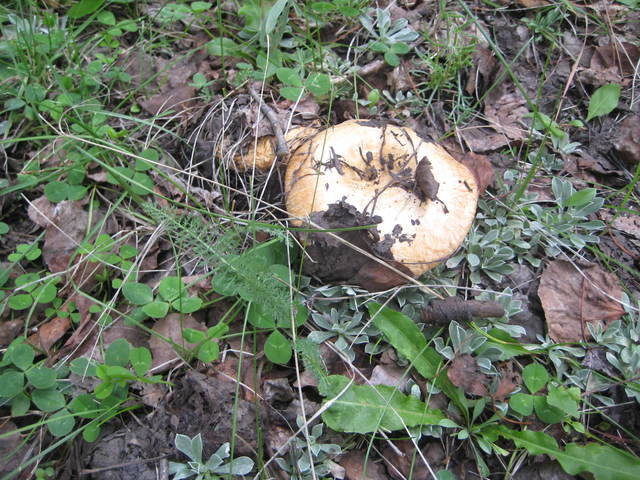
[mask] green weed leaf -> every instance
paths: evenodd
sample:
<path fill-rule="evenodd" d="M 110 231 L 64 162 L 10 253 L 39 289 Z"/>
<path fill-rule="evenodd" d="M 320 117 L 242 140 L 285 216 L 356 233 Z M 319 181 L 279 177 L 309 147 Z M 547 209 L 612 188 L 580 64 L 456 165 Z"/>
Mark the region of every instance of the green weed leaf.
<path fill-rule="evenodd" d="M 90 14 L 96 11 L 103 4 L 105 0 L 81 0 L 68 10 L 67 15 L 72 19 L 78 19 L 82 17 Z"/>
<path fill-rule="evenodd" d="M 92 422 L 85 426 L 82 433 L 83 438 L 86 442 L 91 443 L 95 441 L 98 437 L 100 433 L 100 424 Z"/>
<path fill-rule="evenodd" d="M 265 342 L 264 351 L 267 358 L 274 363 L 285 364 L 292 358 L 292 349 L 290 341 L 281 333 L 277 330 L 274 330 L 267 338 Z"/>
<path fill-rule="evenodd" d="M 621 89 L 620 85 L 616 84 L 607 84 L 597 89 L 592 95 L 589 103 L 587 119 L 585 120 L 589 121 L 594 118 L 607 115 L 617 107 L 619 100 Z"/>
<path fill-rule="evenodd" d="M 56 383 L 56 373 L 53 369 L 43 366 L 41 366 L 27 371 L 27 378 L 30 384 L 36 388 L 41 389 L 48 389 L 54 387 Z"/>
<path fill-rule="evenodd" d="M 442 357 L 432 348 L 428 346 L 424 336 L 412 319 L 403 314 L 375 303 L 369 303 L 369 312 L 376 327 L 383 332 L 391 345 L 401 354 L 412 362 L 412 366 L 426 379 L 430 379 L 435 376 L 442 363 Z"/>
<path fill-rule="evenodd" d="M 98 415 L 100 413 L 95 411 L 98 410 L 98 404 L 92 396 L 88 394 L 82 394 L 77 396 L 68 404 L 68 408 L 74 413 L 81 418 L 96 418 Z"/>
<path fill-rule="evenodd" d="M 281 67 L 276 70 L 276 75 L 279 80 L 285 85 L 297 87 L 302 87 L 303 83 L 301 78 L 297 71 L 291 68 Z"/>
<path fill-rule="evenodd" d="M 441 411 L 430 409 L 427 404 L 413 396 L 405 395 L 395 388 L 381 385 L 377 386 L 359 385 L 352 384 L 348 387 L 350 380 L 344 376 L 335 375 L 327 377 L 328 390 L 330 394 L 327 400 L 333 402 L 329 408 L 322 415 L 324 422 L 331 428 L 337 431 L 355 433 L 371 433 L 379 430 L 394 431 L 419 425 L 436 425 L 445 418 Z M 340 394 L 345 389 L 344 393 Z"/>
<path fill-rule="evenodd" d="M 163 318 L 167 315 L 169 308 L 169 304 L 165 302 L 157 301 L 152 302 L 145 305 L 141 308 L 144 313 L 150 317 L 156 319 Z"/>
<path fill-rule="evenodd" d="M 502 426 L 495 429 L 503 437 L 514 441 L 519 448 L 523 448 L 533 455 L 545 454 L 556 458 L 566 473 L 576 475 L 585 472 L 591 472 L 596 480 L 634 480 L 640 477 L 640 459 L 633 455 L 608 445 L 597 444 L 593 443 L 585 445 L 580 445 L 573 443 L 568 444 L 563 451 L 559 448 L 554 438 L 542 432 L 532 431 L 518 431 Z"/>
<path fill-rule="evenodd" d="M 148 285 L 140 283 L 134 282 L 126 283 L 122 286 L 122 291 L 126 299 L 130 301 L 133 305 L 144 305 L 153 301 L 153 294 L 152 290 Z"/>
<path fill-rule="evenodd" d="M 33 299 L 31 295 L 25 294 L 16 294 L 9 297 L 8 302 L 9 307 L 14 310 L 24 310 L 30 307 L 33 303 Z"/>
<path fill-rule="evenodd" d="M 308 77 L 305 84 L 307 89 L 315 96 L 322 96 L 327 94 L 331 89 L 331 81 L 330 77 L 326 74 L 317 72 L 312 72 Z"/>
<path fill-rule="evenodd" d="M 537 363 L 532 363 L 523 368 L 523 380 L 528 389 L 532 393 L 536 393 L 546 385 L 549 379 L 549 375 L 546 369 L 541 365 Z"/>
<path fill-rule="evenodd" d="M 129 363 L 131 348 L 130 344 L 125 338 L 120 338 L 113 341 L 108 347 L 105 353 L 105 365 L 124 367 Z"/>
<path fill-rule="evenodd" d="M 182 332 L 184 340 L 189 343 L 197 343 L 203 341 L 206 337 L 204 332 L 191 328 L 183 328 Z"/>
<path fill-rule="evenodd" d="M 181 313 L 186 314 L 192 313 L 200 309 L 203 303 L 201 299 L 197 297 L 190 297 L 186 298 L 182 297 L 173 301 L 172 306 L 174 309 Z"/>
<path fill-rule="evenodd" d="M 173 276 L 169 276 L 162 279 L 158 287 L 158 292 L 161 297 L 166 301 L 171 302 L 184 294 L 184 285 L 181 279 L 177 277 Z"/>
<path fill-rule="evenodd" d="M 15 417 L 25 415 L 28 411 L 31 404 L 31 401 L 23 391 L 12 398 L 10 403 L 11 407 L 11 415 Z"/>
<path fill-rule="evenodd" d="M 151 366 L 152 362 L 152 356 L 150 352 L 147 348 L 143 347 L 138 347 L 130 349 L 130 361 L 133 369 L 138 376 L 144 376 L 148 371 Z"/>
<path fill-rule="evenodd" d="M 597 192 L 595 188 L 586 188 L 572 194 L 564 203 L 564 206 L 569 207 L 581 207 L 590 203 L 595 197 Z"/>
<path fill-rule="evenodd" d="M 217 342 L 209 340 L 202 344 L 198 350 L 197 356 L 199 360 L 205 363 L 209 363 L 214 361 L 219 358 L 219 346 Z"/>
<path fill-rule="evenodd" d="M 0 375 L 0 397 L 9 398 L 13 397 L 23 391 L 24 384 L 24 373 L 12 370 L 9 370 Z"/>
<path fill-rule="evenodd" d="M 33 361 L 35 357 L 35 352 L 31 346 L 23 343 L 17 345 L 11 350 L 10 355 L 11 360 L 14 365 L 23 371 L 26 370 L 33 365 Z"/>
<path fill-rule="evenodd" d="M 529 416 L 533 413 L 534 403 L 534 396 L 528 394 L 522 393 L 516 393 L 510 397 L 509 401 L 509 405 L 511 409 L 520 414 L 525 416 Z"/>
<path fill-rule="evenodd" d="M 384 54 L 384 58 L 388 65 L 392 66 L 393 67 L 397 67 L 400 63 L 400 59 L 398 55 L 390 51 L 388 51 Z"/>
<path fill-rule="evenodd" d="M 549 404 L 546 397 L 542 396 L 534 396 L 534 409 L 537 416 L 540 420 L 544 422 L 549 424 L 553 424 L 561 422 L 566 416 L 564 412 L 558 408 Z"/>
<path fill-rule="evenodd" d="M 206 49 L 208 54 L 212 56 L 224 56 L 222 55 L 230 56 L 234 55 L 240 48 L 240 46 L 230 38 L 222 37 L 214 38 L 207 43 Z"/>
<path fill-rule="evenodd" d="M 49 389 L 35 389 L 32 393 L 32 400 L 37 407 L 44 412 L 52 412 L 64 407 L 66 403 L 64 395 L 54 388 Z"/>
<path fill-rule="evenodd" d="M 268 12 L 265 21 L 264 30 L 267 35 L 271 35 L 274 31 L 280 17 L 283 13 L 288 2 L 288 0 L 278 0 L 271 8 Z"/>
<path fill-rule="evenodd" d="M 548 404 L 561 410 L 565 413 L 576 418 L 579 416 L 578 406 L 578 402 L 580 399 L 580 390 L 576 387 L 567 388 L 550 386 L 547 398 L 547 402 Z"/>
<path fill-rule="evenodd" d="M 71 413 L 65 408 L 64 408 L 52 415 L 49 419 L 47 425 L 49 430 L 53 436 L 57 437 L 61 437 L 66 435 L 70 433 L 75 425 L 75 420 Z"/>
<path fill-rule="evenodd" d="M 280 89 L 280 94 L 285 98 L 292 101 L 298 101 L 301 97 L 304 91 L 304 87 L 299 87 L 285 86 Z"/>

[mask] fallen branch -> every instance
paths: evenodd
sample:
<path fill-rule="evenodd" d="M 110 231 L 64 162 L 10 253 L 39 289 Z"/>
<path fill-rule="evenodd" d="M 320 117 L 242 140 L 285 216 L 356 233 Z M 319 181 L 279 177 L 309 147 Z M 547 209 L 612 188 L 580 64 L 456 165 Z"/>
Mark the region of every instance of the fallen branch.
<path fill-rule="evenodd" d="M 467 300 L 457 297 L 448 297 L 442 300 L 433 300 L 430 305 L 424 307 L 421 313 L 422 322 L 432 325 L 445 325 L 454 320 L 459 322 L 464 321 L 468 322 L 474 318 L 501 317 L 505 315 L 504 307 L 499 303 L 495 301 L 489 301 Z"/>

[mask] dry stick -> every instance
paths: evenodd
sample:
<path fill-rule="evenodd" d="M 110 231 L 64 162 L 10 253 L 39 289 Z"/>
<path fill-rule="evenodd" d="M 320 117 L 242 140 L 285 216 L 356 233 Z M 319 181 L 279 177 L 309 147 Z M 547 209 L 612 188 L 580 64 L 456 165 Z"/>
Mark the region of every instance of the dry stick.
<path fill-rule="evenodd" d="M 159 460 L 166 458 L 168 454 L 158 456 L 146 459 L 139 459 L 126 462 L 103 467 L 96 468 L 90 469 L 84 469 L 79 472 L 80 475 L 85 475 L 107 471 L 122 468 L 129 466 L 142 464 Z"/>
<path fill-rule="evenodd" d="M 276 156 L 278 160 L 282 160 L 289 155 L 289 150 L 278 118 L 276 114 L 262 99 L 255 91 L 252 87 L 249 87 L 249 92 L 252 98 L 260 105 L 260 109 L 271 125 L 276 138 Z"/>
<path fill-rule="evenodd" d="M 441 325 L 446 324 L 454 320 L 459 321 L 470 321 L 474 318 L 502 317 L 506 314 L 504 308 L 499 302 L 493 301 L 465 300 L 458 297 L 449 297 L 442 300 L 433 300 L 430 305 L 424 308 L 421 313 L 421 317 L 424 323 Z"/>

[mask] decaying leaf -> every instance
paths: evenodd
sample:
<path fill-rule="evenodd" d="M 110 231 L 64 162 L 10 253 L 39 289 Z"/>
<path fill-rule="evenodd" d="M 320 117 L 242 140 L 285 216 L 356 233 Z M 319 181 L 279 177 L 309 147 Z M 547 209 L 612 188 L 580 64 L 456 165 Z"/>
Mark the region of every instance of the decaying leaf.
<path fill-rule="evenodd" d="M 433 478 L 430 473 L 430 469 L 438 471 L 446 460 L 446 455 L 440 443 L 432 442 L 427 442 L 421 449 L 421 454 L 417 454 L 416 449 L 416 445 L 410 440 L 399 440 L 394 442 L 394 449 L 389 444 L 384 448 L 382 457 L 387 467 L 389 478 L 396 480 L 405 480 L 409 478 L 418 479 L 424 479 Z M 428 465 L 421 459 L 425 459 Z"/>
<path fill-rule="evenodd" d="M 408 373 L 406 368 L 403 368 L 396 365 L 378 365 L 373 368 L 370 379 L 370 385 L 384 385 L 398 388 L 404 392 L 408 379 Z"/>
<path fill-rule="evenodd" d="M 640 114 L 629 115 L 617 128 L 617 132 L 613 144 L 614 148 L 622 160 L 632 165 L 640 163 Z"/>
<path fill-rule="evenodd" d="M 513 360 L 510 361 L 497 364 L 497 368 L 500 373 L 500 378 L 495 391 L 492 395 L 493 401 L 504 401 L 504 399 L 520 385 L 522 384 L 522 380 L 520 374 L 514 370 Z"/>
<path fill-rule="evenodd" d="M 622 292 L 617 277 L 594 264 L 581 266 L 579 270 L 570 262 L 562 260 L 555 260 L 548 265 L 542 276 L 538 292 L 545 314 L 549 336 L 556 342 L 575 342 L 586 341 L 589 337 L 586 321 L 597 325 L 605 325 L 621 317 L 624 311 L 620 303 Z"/>
<path fill-rule="evenodd" d="M 491 125 L 497 132 L 502 133 L 511 140 L 523 140 L 527 135 L 528 130 L 523 122 L 523 118 L 529 113 L 525 99 L 522 94 L 512 82 L 507 83 L 503 82 L 496 88 L 490 92 L 485 101 L 485 114 Z"/>
<path fill-rule="evenodd" d="M 388 478 L 385 472 L 384 466 L 380 463 L 373 462 L 371 458 L 367 459 L 363 452 L 356 450 L 351 450 L 342 457 L 339 462 L 345 470 L 345 476 L 346 480 L 385 480 Z"/>
<path fill-rule="evenodd" d="M 71 321 L 69 317 L 61 317 L 57 316 L 46 323 L 39 327 L 37 331 L 28 337 L 28 342 L 35 347 L 48 352 L 53 345 L 67 332 L 71 325 Z"/>
<path fill-rule="evenodd" d="M 152 330 L 158 334 L 170 339 L 177 344 L 187 349 L 194 348 L 195 344 L 188 343 L 183 339 L 182 328 L 190 328 L 204 331 L 204 327 L 191 316 L 173 313 L 156 322 Z M 153 359 L 151 370 L 155 373 L 160 373 L 169 369 L 173 362 L 181 358 L 170 343 L 156 335 L 152 335 L 149 340 L 149 347 L 151 351 Z"/>
<path fill-rule="evenodd" d="M 487 386 L 490 382 L 489 377 L 481 372 L 476 359 L 473 355 L 464 354 L 462 355 L 457 355 L 452 362 L 447 371 L 447 375 L 449 379 L 454 385 L 463 389 L 467 394 L 480 396 L 484 396 L 488 394 L 488 390 Z"/>
<path fill-rule="evenodd" d="M 89 221 L 89 216 L 80 203 L 72 201 L 63 201 L 56 205 L 53 211 L 53 216 L 49 219 L 49 223 L 46 227 L 45 240 L 43 248 L 43 257 L 49 269 L 53 273 L 61 272 L 67 269 L 71 256 L 75 253 L 87 230 L 87 226 Z"/>
<path fill-rule="evenodd" d="M 479 195 L 483 195 L 487 187 L 491 185 L 494 179 L 494 170 L 492 165 L 487 156 L 471 152 L 468 152 L 458 160 L 469 169 L 473 173 L 478 185 Z"/>

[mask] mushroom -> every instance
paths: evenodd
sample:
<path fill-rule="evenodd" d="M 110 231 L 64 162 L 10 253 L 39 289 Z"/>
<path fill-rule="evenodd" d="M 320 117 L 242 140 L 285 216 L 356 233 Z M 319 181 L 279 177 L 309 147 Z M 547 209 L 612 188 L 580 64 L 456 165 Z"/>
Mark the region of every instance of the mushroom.
<path fill-rule="evenodd" d="M 259 171 L 265 172 L 269 171 L 277 156 L 276 136 L 268 135 L 257 138 L 255 144 L 253 138 L 250 139 L 246 152 L 235 154 L 233 158 L 233 165 L 236 170 L 240 172 L 251 171 L 255 164 L 255 169 Z M 284 140 L 289 151 L 294 151 L 310 137 L 317 133 L 317 129 L 313 127 L 303 127 L 297 126 L 289 129 L 284 135 Z"/>
<path fill-rule="evenodd" d="M 285 178 L 286 206 L 295 226 L 300 226 L 309 221 L 323 228 L 372 225 L 369 229 L 353 230 L 340 234 L 343 238 L 406 273 L 417 277 L 451 256 L 463 241 L 475 217 L 478 195 L 478 186 L 473 174 L 436 143 L 426 141 L 411 129 L 368 120 L 350 120 L 320 132 L 294 152 L 289 161 Z M 306 237 L 307 251 L 311 255 L 312 273 L 321 277 L 322 265 L 344 271 L 332 277 L 336 280 L 366 279 L 379 274 L 380 264 L 364 254 L 351 271 L 342 264 L 358 256 L 352 250 L 332 265 L 329 256 L 336 253 L 336 244 L 323 233 L 321 237 Z M 396 285 L 405 281 L 391 280 Z M 354 231 L 361 234 L 358 238 L 353 236 Z M 342 275 L 352 278 L 337 278 Z"/>

